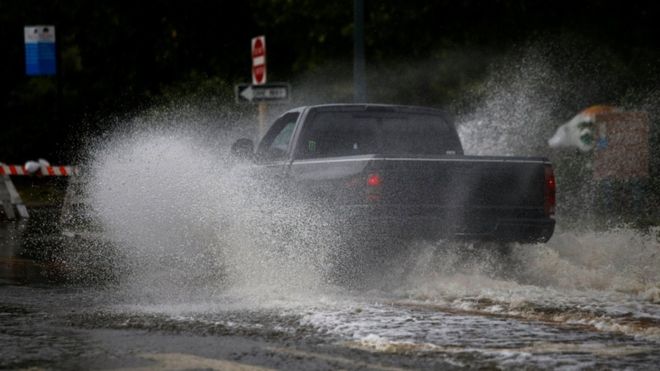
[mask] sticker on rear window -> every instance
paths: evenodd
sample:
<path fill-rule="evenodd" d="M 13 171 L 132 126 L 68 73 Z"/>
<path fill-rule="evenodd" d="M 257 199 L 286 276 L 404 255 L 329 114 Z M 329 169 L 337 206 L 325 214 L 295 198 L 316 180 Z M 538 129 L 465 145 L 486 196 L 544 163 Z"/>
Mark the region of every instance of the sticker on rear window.
<path fill-rule="evenodd" d="M 309 141 L 308 142 L 308 151 L 312 153 L 316 152 L 317 144 L 315 141 L 311 140 Z"/>

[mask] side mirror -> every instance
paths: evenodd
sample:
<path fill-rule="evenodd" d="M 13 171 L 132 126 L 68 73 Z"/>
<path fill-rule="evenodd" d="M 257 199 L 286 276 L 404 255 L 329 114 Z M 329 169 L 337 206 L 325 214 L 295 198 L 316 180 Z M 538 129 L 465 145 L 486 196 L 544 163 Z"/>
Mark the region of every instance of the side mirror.
<path fill-rule="evenodd" d="M 252 140 L 246 138 L 242 138 L 233 143 L 231 150 L 231 154 L 237 158 L 242 159 L 252 159 L 254 156 L 254 144 Z"/>

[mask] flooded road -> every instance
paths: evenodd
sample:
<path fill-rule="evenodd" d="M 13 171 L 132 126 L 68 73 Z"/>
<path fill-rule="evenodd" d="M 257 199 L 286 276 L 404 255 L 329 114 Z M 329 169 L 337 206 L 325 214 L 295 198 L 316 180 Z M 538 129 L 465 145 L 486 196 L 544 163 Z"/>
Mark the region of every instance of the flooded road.
<path fill-rule="evenodd" d="M 420 253 L 405 264 L 414 267 L 402 274 L 380 276 L 383 286 L 357 289 L 330 284 L 311 286 L 280 281 L 225 285 L 196 281 L 198 290 L 191 292 L 184 286 L 153 287 L 153 282 L 143 281 L 138 285 L 128 282 L 103 287 L 5 282 L 0 288 L 0 350 L 0 368 L 182 369 L 187 368 L 222 369 L 359 369 L 498 368 L 581 369 L 621 368 L 654 369 L 660 362 L 660 290 L 655 271 L 644 272 L 641 263 L 630 256 L 634 254 L 654 268 L 658 241 L 628 229 L 606 233 L 560 234 L 547 245 L 515 245 L 505 267 L 493 268 L 496 262 L 476 252 L 470 259 L 441 242 L 416 246 Z M 568 243 L 586 250 L 596 246 L 601 250 L 599 267 L 592 263 L 581 262 L 578 254 L 565 252 Z M 625 256 L 632 261 L 623 263 L 612 246 L 617 238 L 628 243 Z"/>
<path fill-rule="evenodd" d="M 302 369 L 458 369 L 462 368 L 547 369 L 658 369 L 660 357 L 660 231 L 629 228 L 589 229 L 565 228 L 558 213 L 559 228 L 548 244 L 512 244 L 507 254 L 492 248 L 442 241 L 415 241 L 402 244 L 381 264 L 366 264 L 354 252 L 364 249 L 360 244 L 346 244 L 322 209 L 301 205 L 282 205 L 269 193 L 255 190 L 241 170 L 219 162 L 215 147 L 178 134 L 146 132 L 112 140 L 94 151 L 84 188 L 83 222 L 52 228 L 51 220 L 59 220 L 59 209 L 51 216 L 32 211 L 28 225 L 3 224 L 0 230 L 2 283 L 0 289 L 0 368 L 15 369 Z M 361 274 L 346 276 L 343 265 Z M 51 281 L 61 275 L 69 279 L 64 284 Z"/>

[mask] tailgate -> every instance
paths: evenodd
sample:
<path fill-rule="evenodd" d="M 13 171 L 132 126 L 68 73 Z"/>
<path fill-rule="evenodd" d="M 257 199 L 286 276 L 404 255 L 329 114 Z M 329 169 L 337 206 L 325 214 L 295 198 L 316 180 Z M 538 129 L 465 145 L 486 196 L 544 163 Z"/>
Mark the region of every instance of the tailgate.
<path fill-rule="evenodd" d="M 429 205 L 454 208 L 474 207 L 479 208 L 538 208 L 543 212 L 544 196 L 544 167 L 541 161 L 502 159 L 493 158 L 483 159 L 466 157 L 458 159 L 407 159 L 382 161 L 376 164 L 383 179 L 383 202 L 388 204 Z"/>
<path fill-rule="evenodd" d="M 380 228 L 395 235 L 434 236 L 489 238 L 507 241 L 546 241 L 552 234 L 554 223 L 552 217 L 554 206 L 554 180 L 549 162 L 541 158 L 446 156 L 431 158 L 396 158 L 371 155 L 349 158 L 339 158 L 311 161 L 293 161 L 291 174 L 295 180 L 297 195 L 311 204 L 338 211 L 340 217 L 352 226 L 361 225 Z"/>
<path fill-rule="evenodd" d="M 293 161 L 292 174 L 298 185 L 313 199 L 331 200 L 334 205 L 373 204 L 412 207 L 459 209 L 521 209 L 530 210 L 530 217 L 544 217 L 545 166 L 549 162 L 539 158 L 461 156 L 440 156 L 432 158 L 391 158 L 371 155 L 349 158 L 340 158 L 311 161 Z M 375 173 L 380 179 L 378 187 L 368 187 L 367 179 Z M 367 197 L 376 193 L 379 197 Z"/>

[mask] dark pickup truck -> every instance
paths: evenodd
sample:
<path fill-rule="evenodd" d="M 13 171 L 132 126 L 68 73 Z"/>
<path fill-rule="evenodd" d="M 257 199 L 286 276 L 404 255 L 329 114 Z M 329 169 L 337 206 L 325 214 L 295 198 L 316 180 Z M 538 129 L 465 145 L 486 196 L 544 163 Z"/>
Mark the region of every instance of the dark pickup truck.
<path fill-rule="evenodd" d="M 239 139 L 231 149 L 236 156 L 250 158 L 256 165 L 255 170 L 277 179 L 283 192 L 333 212 L 351 230 L 365 228 L 371 233 L 398 237 L 464 239 L 482 241 L 523 242 L 545 242 L 552 236 L 555 224 L 555 180 L 552 166 L 548 159 L 540 157 L 465 156 L 455 127 L 443 111 L 429 108 L 392 105 L 362 104 L 335 104 L 300 107 L 286 112 L 276 120 L 255 148 L 250 139 Z"/>

